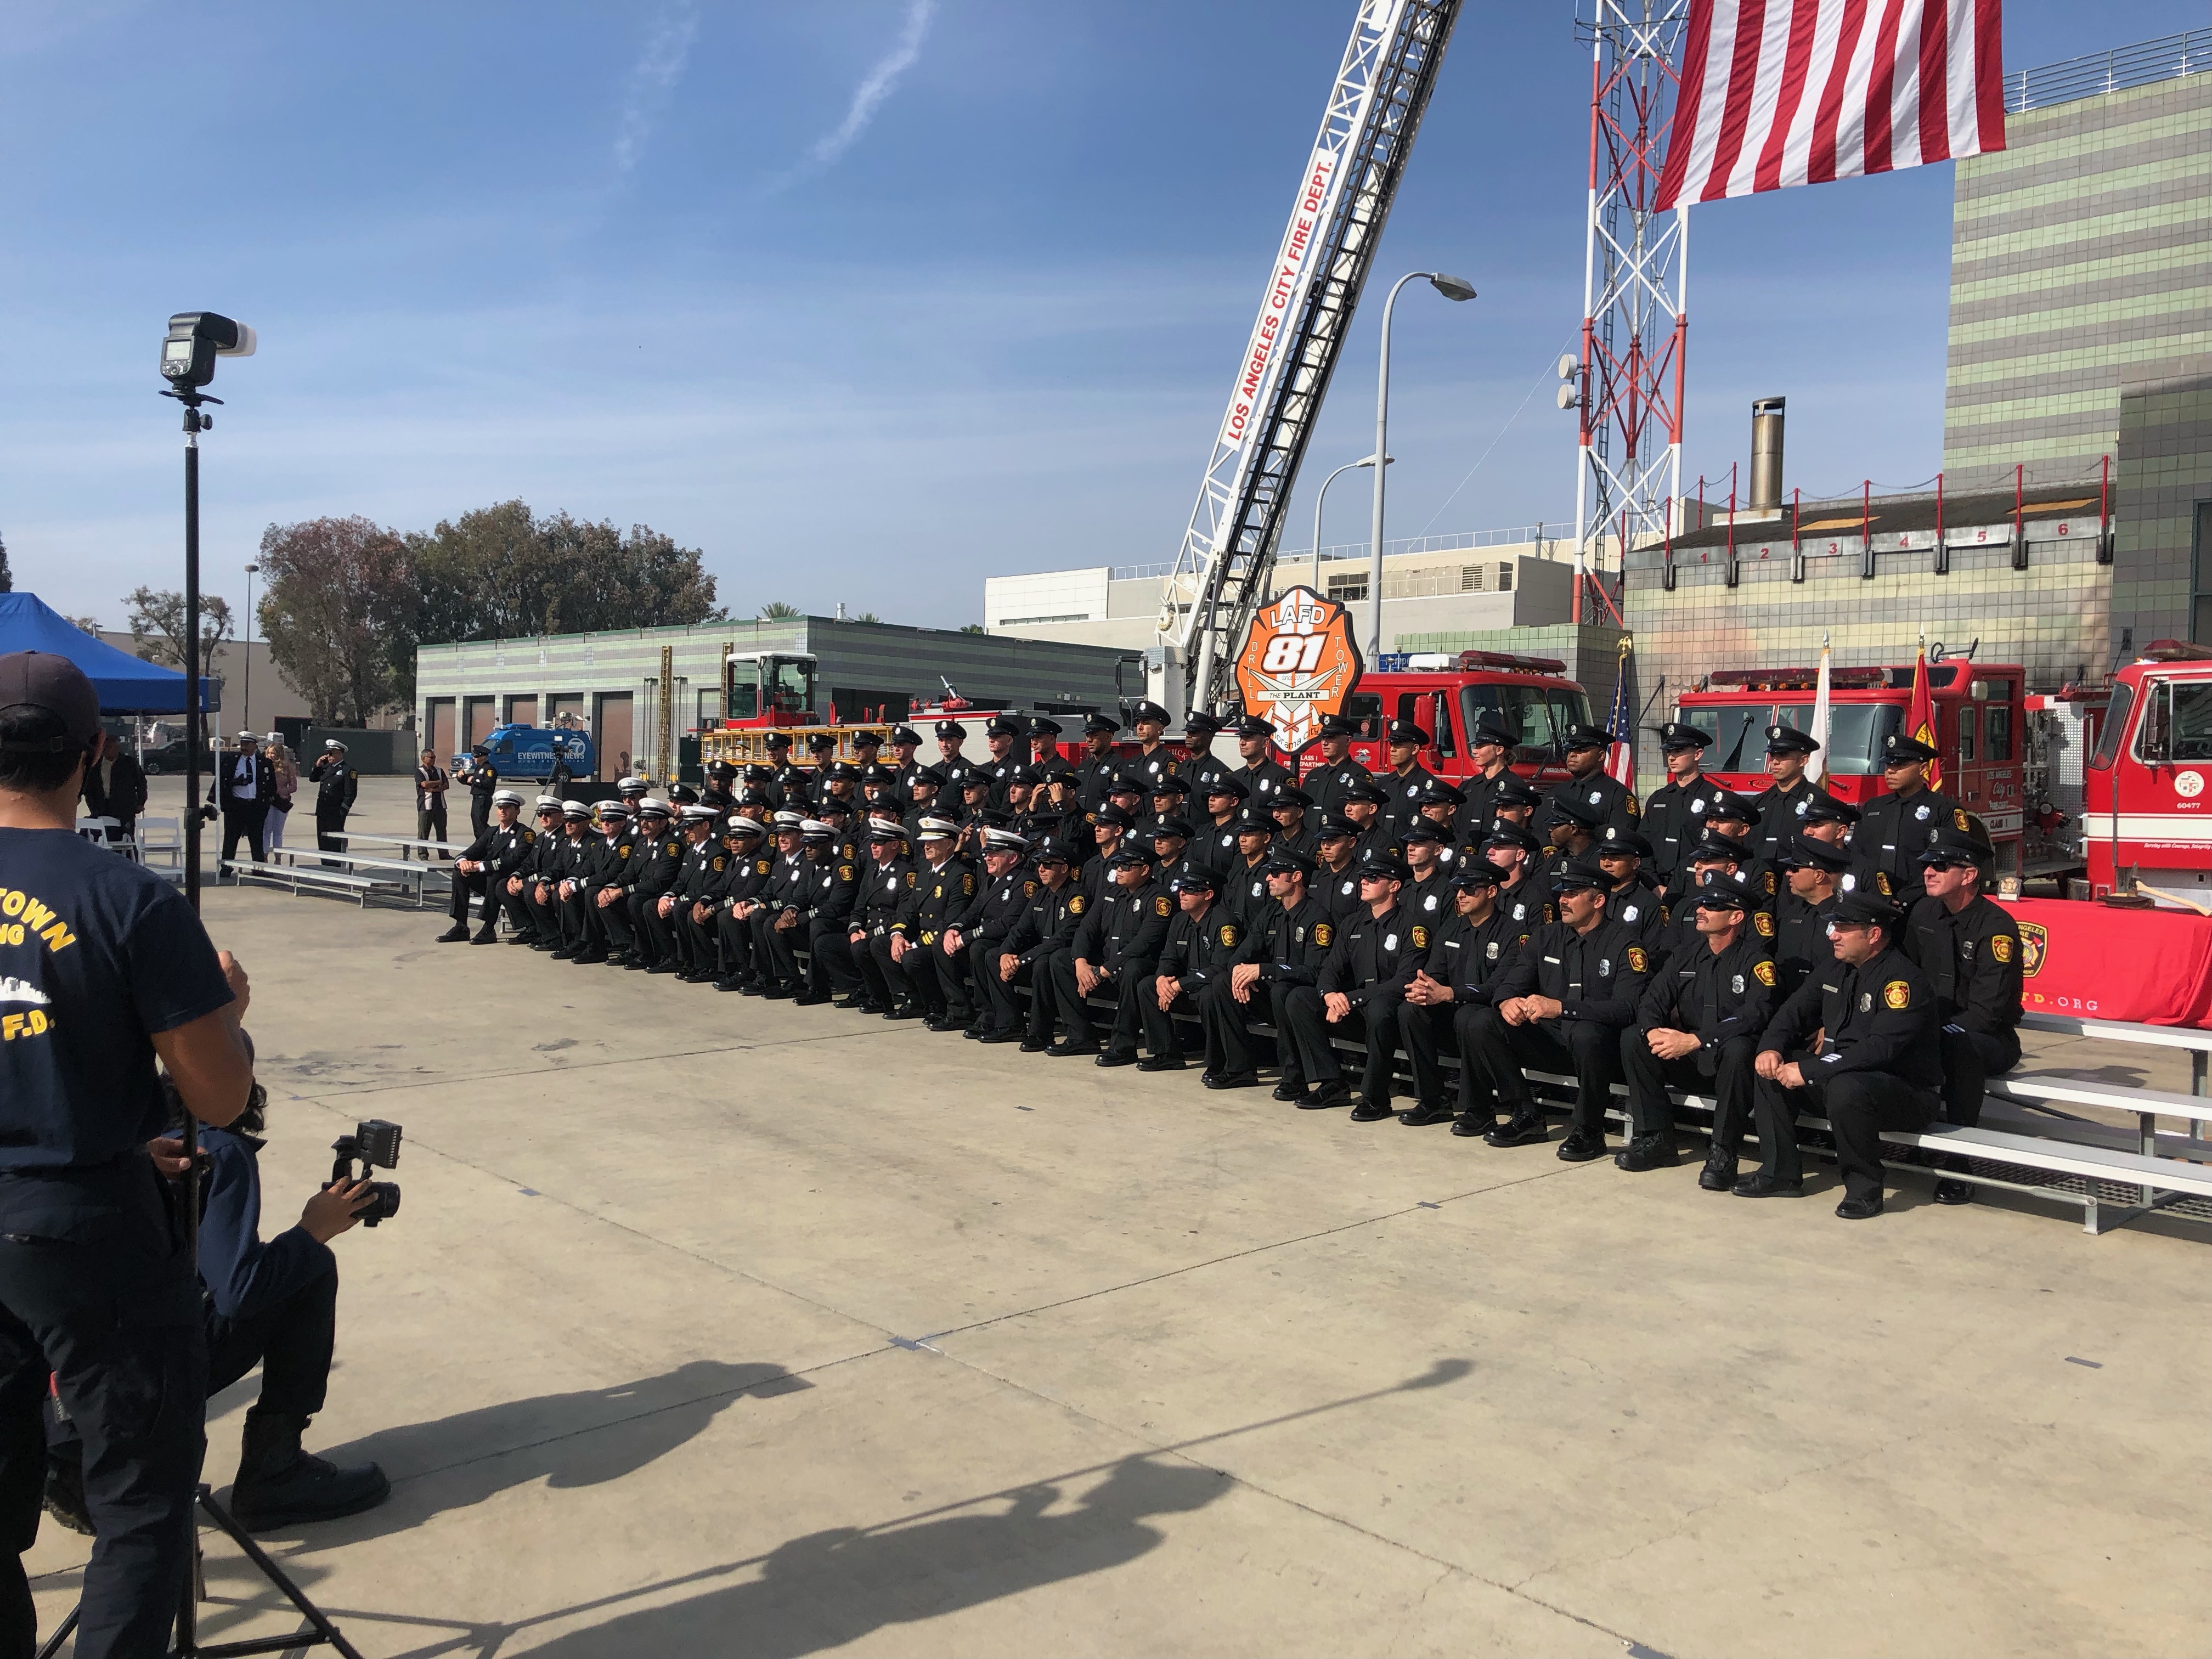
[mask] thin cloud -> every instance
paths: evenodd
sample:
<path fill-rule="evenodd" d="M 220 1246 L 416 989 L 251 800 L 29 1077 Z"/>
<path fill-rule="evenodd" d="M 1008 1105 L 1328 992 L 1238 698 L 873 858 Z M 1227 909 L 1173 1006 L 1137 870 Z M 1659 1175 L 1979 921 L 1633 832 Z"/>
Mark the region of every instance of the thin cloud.
<path fill-rule="evenodd" d="M 656 15 L 643 50 L 628 76 L 613 155 L 617 173 L 627 175 L 641 159 L 653 128 L 682 75 L 699 22 L 696 0 L 675 0 Z"/>
<path fill-rule="evenodd" d="M 842 123 L 813 146 L 809 153 L 814 164 L 825 166 L 835 161 L 861 137 L 880 106 L 896 88 L 899 79 L 917 59 L 936 9 L 936 0 L 908 0 L 905 20 L 898 40 L 891 50 L 873 65 L 855 92 Z"/>

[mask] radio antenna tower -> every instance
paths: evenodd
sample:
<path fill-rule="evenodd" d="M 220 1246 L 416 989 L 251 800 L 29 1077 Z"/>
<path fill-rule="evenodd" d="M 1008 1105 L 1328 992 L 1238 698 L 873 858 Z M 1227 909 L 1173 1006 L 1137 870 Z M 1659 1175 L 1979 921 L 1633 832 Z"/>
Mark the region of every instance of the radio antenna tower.
<path fill-rule="evenodd" d="M 1623 553 L 1640 536 L 1662 534 L 1671 503 L 1679 501 L 1686 325 L 1687 210 L 1654 211 L 1678 85 L 1678 65 L 1691 0 L 1577 0 L 1577 33 L 1593 46 L 1584 310 L 1579 367 L 1562 365 L 1581 419 L 1577 469 L 1574 621 L 1620 617 L 1602 580 L 1608 536 Z"/>

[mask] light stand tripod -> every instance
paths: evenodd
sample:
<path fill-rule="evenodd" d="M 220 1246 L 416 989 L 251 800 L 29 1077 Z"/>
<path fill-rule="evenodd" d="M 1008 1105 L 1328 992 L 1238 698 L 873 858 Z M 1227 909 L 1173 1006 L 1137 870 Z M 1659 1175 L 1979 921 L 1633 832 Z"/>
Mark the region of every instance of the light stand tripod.
<path fill-rule="evenodd" d="M 362 1659 L 358 1651 L 214 1497 L 210 1486 L 200 1483 L 195 1492 L 198 1510 L 235 1541 L 256 1571 L 293 1604 L 310 1628 L 288 1635 L 202 1644 L 198 1637 L 198 1603 L 206 1596 L 196 1521 L 193 1524 L 191 1562 L 176 1614 L 174 1654 L 178 1659 L 222 1659 L 327 1644 L 347 1659 Z M 221 404 L 188 380 L 162 392 L 184 404 L 183 429 L 185 434 L 185 559 L 184 605 L 185 617 L 188 752 L 185 835 L 185 896 L 197 913 L 200 903 L 198 761 L 203 725 L 199 601 L 198 433 L 211 428 L 213 418 L 200 412 L 203 403 Z M 197 1266 L 200 1216 L 201 1169 L 195 1120 L 185 1111 L 179 1135 L 187 1166 L 183 1182 L 185 1259 Z M 37 1659 L 52 1659 L 78 1626 L 82 1602 L 39 1650 Z M 205 338 L 200 313 L 189 313 L 190 338 Z M 173 339 L 185 319 L 172 319 Z M 250 352 L 251 331 L 240 331 Z M 227 319 L 211 319 L 236 331 Z"/>

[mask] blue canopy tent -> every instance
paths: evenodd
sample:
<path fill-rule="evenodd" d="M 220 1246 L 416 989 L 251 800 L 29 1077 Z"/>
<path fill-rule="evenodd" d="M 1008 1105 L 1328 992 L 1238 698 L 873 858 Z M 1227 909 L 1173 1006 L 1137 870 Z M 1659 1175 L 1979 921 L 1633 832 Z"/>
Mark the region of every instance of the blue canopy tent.
<path fill-rule="evenodd" d="M 28 592 L 0 592 L 0 654 L 25 650 L 48 652 L 70 658 L 91 678 L 100 696 L 103 714 L 146 714 L 185 712 L 187 701 L 185 673 L 143 661 L 82 630 Z M 204 679 L 201 687 L 203 713 L 221 709 L 220 683 Z"/>

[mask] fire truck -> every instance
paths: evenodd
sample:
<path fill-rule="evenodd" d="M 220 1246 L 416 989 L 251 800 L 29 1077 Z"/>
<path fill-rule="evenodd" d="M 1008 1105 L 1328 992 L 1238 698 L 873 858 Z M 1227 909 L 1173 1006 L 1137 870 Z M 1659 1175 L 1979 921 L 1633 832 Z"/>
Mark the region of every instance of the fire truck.
<path fill-rule="evenodd" d="M 2076 827 L 2086 866 L 2087 897 L 2133 894 L 2168 908 L 2212 910 L 2212 649 L 2189 641 L 2154 641 L 2136 660 L 2115 670 L 2085 769 L 2082 811 Z"/>
<path fill-rule="evenodd" d="M 1479 722 L 1487 718 L 1522 736 L 1511 760 L 1514 771 L 1541 785 L 1567 777 L 1559 742 L 1567 726 L 1591 722 L 1584 689 L 1565 676 L 1565 665 L 1559 659 L 1496 652 L 1471 650 L 1449 653 L 1383 653 L 1374 669 L 1360 675 L 1346 697 L 1340 713 L 1360 726 L 1349 753 L 1378 775 L 1390 769 L 1385 732 L 1390 720 L 1409 720 L 1431 735 L 1419 762 L 1441 778 L 1461 783 L 1475 774 L 1468 739 Z M 1317 746 L 1306 751 L 1300 763 L 1301 775 L 1322 763 Z"/>

